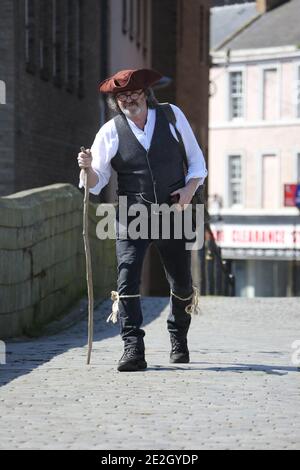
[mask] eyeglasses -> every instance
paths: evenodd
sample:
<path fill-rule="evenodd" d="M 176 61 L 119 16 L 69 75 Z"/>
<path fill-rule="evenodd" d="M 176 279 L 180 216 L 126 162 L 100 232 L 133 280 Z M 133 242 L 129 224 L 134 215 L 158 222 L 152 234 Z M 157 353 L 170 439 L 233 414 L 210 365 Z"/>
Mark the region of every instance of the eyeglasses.
<path fill-rule="evenodd" d="M 116 95 L 116 97 L 119 101 L 123 102 L 127 101 L 127 100 L 129 96 L 130 100 L 137 100 L 141 94 L 142 94 L 144 90 L 140 91 L 142 92 L 135 92 L 127 94 L 125 94 L 121 93 Z"/>

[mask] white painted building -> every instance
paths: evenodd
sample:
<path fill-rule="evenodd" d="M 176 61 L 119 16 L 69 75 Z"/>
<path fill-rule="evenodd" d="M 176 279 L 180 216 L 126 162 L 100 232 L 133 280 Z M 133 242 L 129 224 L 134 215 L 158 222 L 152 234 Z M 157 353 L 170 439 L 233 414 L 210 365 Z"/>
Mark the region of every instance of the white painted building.
<path fill-rule="evenodd" d="M 300 182 L 300 52 L 299 48 L 300 38 L 299 20 L 300 14 L 300 0 L 292 0 L 268 11 L 259 12 L 262 3 L 271 8 L 272 2 L 256 2 L 212 8 L 212 42 L 211 46 L 212 66 L 210 76 L 210 130 L 209 189 L 212 212 L 218 212 L 222 222 L 214 226 L 224 258 L 232 260 L 233 271 L 236 276 L 236 295 L 255 296 L 279 296 L 300 295 L 300 217 L 297 207 L 285 207 L 284 184 L 295 184 Z"/>

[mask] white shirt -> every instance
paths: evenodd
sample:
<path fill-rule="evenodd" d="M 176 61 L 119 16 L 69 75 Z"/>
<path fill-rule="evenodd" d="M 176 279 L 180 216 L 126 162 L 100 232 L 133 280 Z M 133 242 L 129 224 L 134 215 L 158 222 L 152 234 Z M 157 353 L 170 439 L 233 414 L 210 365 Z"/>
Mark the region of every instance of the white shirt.
<path fill-rule="evenodd" d="M 98 195 L 104 187 L 108 184 L 111 174 L 111 159 L 117 154 L 119 143 L 119 139 L 114 120 L 114 118 L 102 126 L 96 135 L 93 143 L 91 149 L 93 159 L 92 162 L 92 167 L 99 177 L 99 182 L 93 187 L 88 190 L 93 194 Z M 176 117 L 176 126 L 182 137 L 186 152 L 188 163 L 188 172 L 185 178 L 186 185 L 191 178 L 201 178 L 198 186 L 203 183 L 207 173 L 206 165 L 203 154 L 198 144 L 191 127 L 182 111 L 176 105 L 171 105 Z M 150 146 L 154 130 L 156 119 L 156 110 L 148 108 L 147 121 L 144 130 L 137 127 L 133 121 L 126 117 L 129 125 L 138 140 L 147 151 Z M 170 123 L 170 129 L 175 139 L 178 141 L 173 125 Z M 79 185 L 79 189 L 84 186 L 83 182 L 80 178 Z"/>

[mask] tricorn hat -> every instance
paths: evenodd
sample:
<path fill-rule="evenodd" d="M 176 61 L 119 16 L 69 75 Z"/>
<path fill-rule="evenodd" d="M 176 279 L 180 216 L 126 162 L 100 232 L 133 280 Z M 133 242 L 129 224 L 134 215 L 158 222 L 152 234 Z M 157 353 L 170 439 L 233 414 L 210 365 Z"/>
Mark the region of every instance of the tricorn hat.
<path fill-rule="evenodd" d="M 133 70 L 123 70 L 116 73 L 116 74 L 100 83 L 99 88 L 100 92 L 105 93 L 116 93 L 128 91 L 132 91 L 140 89 L 144 89 L 150 86 L 160 80 L 163 76 L 158 72 L 154 70 L 150 69 L 135 69 Z"/>

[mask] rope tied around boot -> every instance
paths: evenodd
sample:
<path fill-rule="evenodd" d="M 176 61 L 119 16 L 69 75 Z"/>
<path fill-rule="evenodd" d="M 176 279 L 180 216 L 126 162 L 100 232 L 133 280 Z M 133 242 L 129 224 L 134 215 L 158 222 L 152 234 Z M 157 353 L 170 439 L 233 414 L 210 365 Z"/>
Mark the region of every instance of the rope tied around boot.
<path fill-rule="evenodd" d="M 191 315 L 193 314 L 195 315 L 200 314 L 200 293 L 198 288 L 194 286 L 193 287 L 193 292 L 190 296 L 186 298 L 182 298 L 174 294 L 174 293 L 171 289 L 171 294 L 178 299 L 184 301 L 191 299 L 192 299 L 191 303 L 185 307 L 186 314 L 187 313 Z"/>
<path fill-rule="evenodd" d="M 119 299 L 122 298 L 140 297 L 141 296 L 140 294 L 130 295 L 119 295 L 119 293 L 115 291 L 111 291 L 111 300 L 114 302 L 112 306 L 112 311 L 106 321 L 107 323 L 111 321 L 111 322 L 115 324 L 118 320 L 119 308 Z"/>

